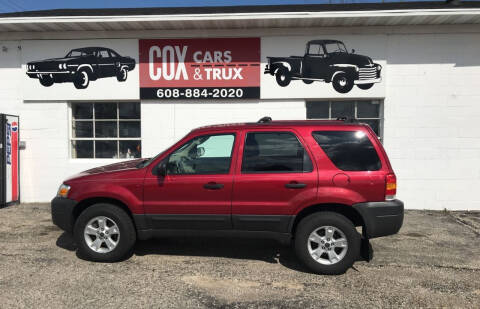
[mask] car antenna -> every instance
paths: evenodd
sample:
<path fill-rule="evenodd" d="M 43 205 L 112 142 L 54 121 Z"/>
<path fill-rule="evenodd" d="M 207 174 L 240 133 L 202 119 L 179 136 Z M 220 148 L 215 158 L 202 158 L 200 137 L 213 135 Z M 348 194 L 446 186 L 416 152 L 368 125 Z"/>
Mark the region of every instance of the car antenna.
<path fill-rule="evenodd" d="M 268 116 L 264 116 L 266 117 L 262 117 L 259 121 L 258 119 L 257 123 L 268 123 L 272 121 L 272 118 Z"/>

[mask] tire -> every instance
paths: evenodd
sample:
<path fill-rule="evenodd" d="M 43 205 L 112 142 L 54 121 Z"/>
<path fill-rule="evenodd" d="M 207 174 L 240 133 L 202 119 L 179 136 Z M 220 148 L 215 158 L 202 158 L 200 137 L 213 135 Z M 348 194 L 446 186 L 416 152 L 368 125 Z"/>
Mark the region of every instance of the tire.
<path fill-rule="evenodd" d="M 332 80 L 333 87 L 337 92 L 342 93 L 347 93 L 353 88 L 354 84 L 353 79 L 348 76 L 349 75 L 344 72 L 340 72 L 335 75 Z"/>
<path fill-rule="evenodd" d="M 54 84 L 54 81 L 52 77 L 48 75 L 40 75 L 39 81 L 42 86 L 48 87 Z"/>
<path fill-rule="evenodd" d="M 285 87 L 289 85 L 291 81 L 291 77 L 290 72 L 287 68 L 282 66 L 277 71 L 275 75 L 276 75 L 276 80 L 278 85 L 282 87 Z"/>
<path fill-rule="evenodd" d="M 74 83 L 75 88 L 80 89 L 84 89 L 88 87 L 90 81 L 90 77 L 88 71 L 84 69 L 81 69 L 75 74 L 73 83 Z"/>
<path fill-rule="evenodd" d="M 362 89 L 363 90 L 367 90 L 373 87 L 374 83 L 371 83 L 367 84 L 357 84 L 358 88 Z"/>
<path fill-rule="evenodd" d="M 131 218 L 124 210 L 116 206 L 109 204 L 100 203 L 89 207 L 81 213 L 76 222 L 74 228 L 74 238 L 81 256 L 88 260 L 100 262 L 115 262 L 123 259 L 131 252 L 136 241 L 136 231 Z M 97 218 L 105 218 L 106 228 L 102 230 Z M 98 247 L 97 251 L 92 248 Z M 97 245 L 96 240 L 101 245 Z"/>
<path fill-rule="evenodd" d="M 295 252 L 300 261 L 311 271 L 318 274 L 332 275 L 343 274 L 350 268 L 360 255 L 361 241 L 361 237 L 350 220 L 343 216 L 337 213 L 324 211 L 312 214 L 301 220 L 298 225 L 295 234 Z M 327 238 L 326 231 L 323 226 L 334 232 L 332 238 Z M 339 257 L 339 260 L 330 259 L 330 255 Z M 346 239 L 346 247 L 342 246 L 345 242 L 338 240 L 343 238 Z M 332 241 L 337 242 L 332 247 Z M 313 236 L 314 231 L 318 237 Z M 316 239 L 318 243 L 312 240 L 310 239 Z M 326 241 L 322 245 L 321 241 Z M 316 255 L 316 259 L 311 255 Z M 313 253 L 310 253 L 311 248 Z"/>
<path fill-rule="evenodd" d="M 302 81 L 306 84 L 311 84 L 315 81 L 311 80 L 307 80 L 303 79 Z"/>
<path fill-rule="evenodd" d="M 121 82 L 126 81 L 127 79 L 128 74 L 128 70 L 126 68 L 122 68 L 117 74 L 116 76 L 118 81 Z"/>

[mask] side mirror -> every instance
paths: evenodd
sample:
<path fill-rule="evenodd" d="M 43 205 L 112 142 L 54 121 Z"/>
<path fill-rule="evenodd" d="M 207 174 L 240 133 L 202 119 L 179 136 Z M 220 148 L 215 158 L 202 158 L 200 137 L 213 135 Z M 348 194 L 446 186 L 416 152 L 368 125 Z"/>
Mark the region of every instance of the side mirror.
<path fill-rule="evenodd" d="M 161 176 L 166 176 L 167 174 L 166 163 L 167 162 L 163 161 L 155 167 L 152 172 L 154 175 Z"/>
<path fill-rule="evenodd" d="M 197 147 L 197 151 L 196 156 L 197 158 L 201 157 L 205 154 L 205 150 L 204 147 Z"/>
<path fill-rule="evenodd" d="M 352 49 L 351 52 L 352 54 L 355 53 L 355 49 Z"/>

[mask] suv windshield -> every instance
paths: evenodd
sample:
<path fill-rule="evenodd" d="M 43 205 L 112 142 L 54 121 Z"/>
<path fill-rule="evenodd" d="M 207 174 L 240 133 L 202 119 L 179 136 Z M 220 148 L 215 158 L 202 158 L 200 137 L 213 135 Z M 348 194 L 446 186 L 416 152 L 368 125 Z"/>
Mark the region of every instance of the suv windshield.
<path fill-rule="evenodd" d="M 337 42 L 333 43 L 326 43 L 325 46 L 327 53 L 347 53 L 347 50 L 344 44 L 340 42 Z"/>

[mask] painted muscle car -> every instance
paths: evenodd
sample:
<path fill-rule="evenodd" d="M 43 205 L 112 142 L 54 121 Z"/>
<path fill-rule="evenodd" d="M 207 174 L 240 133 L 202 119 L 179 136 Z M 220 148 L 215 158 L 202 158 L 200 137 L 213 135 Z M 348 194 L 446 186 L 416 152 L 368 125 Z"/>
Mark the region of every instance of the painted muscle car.
<path fill-rule="evenodd" d="M 86 47 L 84 48 L 72 49 L 64 58 L 55 58 L 31 62 L 27 63 L 27 75 L 31 78 L 35 78 L 39 79 L 41 85 L 48 87 L 55 83 L 72 82 L 77 89 L 84 89 L 88 87 L 90 81 L 93 81 L 99 78 L 110 77 L 116 77 L 118 81 L 122 82 L 127 79 L 128 72 L 134 69 L 136 63 L 133 58 L 120 55 L 112 49 L 101 47 Z"/>

